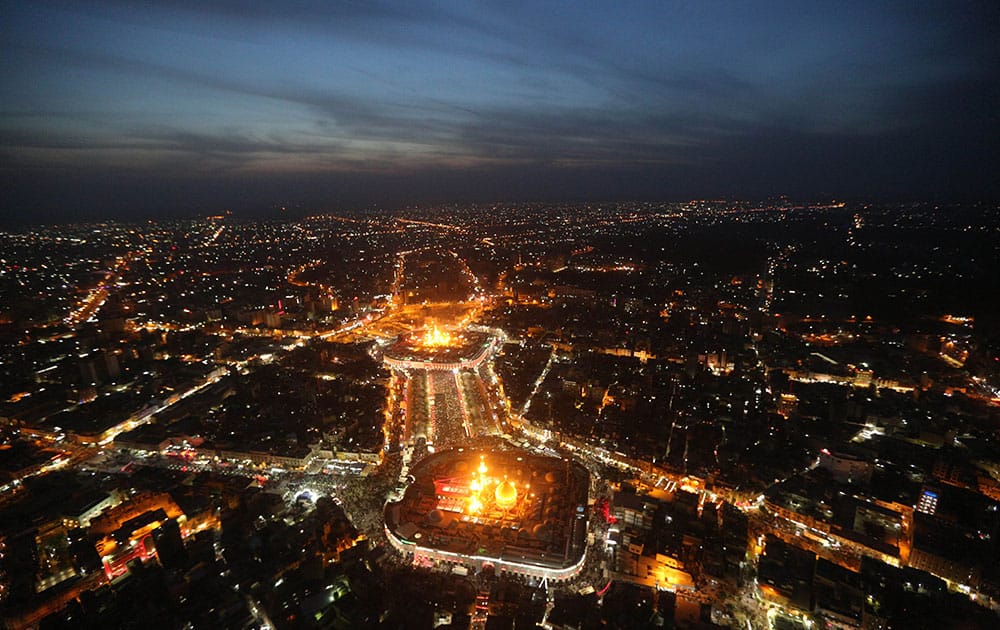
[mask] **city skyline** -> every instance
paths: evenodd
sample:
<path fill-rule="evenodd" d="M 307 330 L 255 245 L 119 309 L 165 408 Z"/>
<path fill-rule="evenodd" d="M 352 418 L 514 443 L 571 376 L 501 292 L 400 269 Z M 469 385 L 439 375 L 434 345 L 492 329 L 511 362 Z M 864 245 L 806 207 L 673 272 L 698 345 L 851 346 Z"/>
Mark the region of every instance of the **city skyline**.
<path fill-rule="evenodd" d="M 699 0 L 464 2 L 457 0 L 161 0 L 0 0 L 0 628 L 134 628 L 570 630 L 857 630 L 1000 628 L 1000 38 L 997 0 L 826 2 Z"/>
<path fill-rule="evenodd" d="M 0 232 L 0 601 L 5 627 L 131 627 L 135 619 L 156 618 L 163 627 L 343 628 L 720 628 L 791 630 L 903 627 L 995 628 L 1000 606 L 1000 324 L 997 311 L 1000 217 L 995 204 L 885 203 L 798 204 L 775 202 L 496 204 L 332 213 L 254 221 L 228 214 L 179 220 L 85 223 Z"/>
<path fill-rule="evenodd" d="M 81 5 L 53 2 L 8 5 L 0 42 L 5 62 L 0 70 L 0 154 L 3 158 L 3 218 L 7 223 L 183 216 L 225 209 L 259 212 L 288 205 L 318 211 L 357 206 L 474 201 L 761 198 L 787 194 L 801 198 L 996 198 L 998 120 L 996 6 L 986 3 L 854 3 L 827 5 L 638 3 L 625 12 L 597 4 L 466 5 L 461 3 L 286 5 L 181 2 L 147 7 L 114 2 Z"/>

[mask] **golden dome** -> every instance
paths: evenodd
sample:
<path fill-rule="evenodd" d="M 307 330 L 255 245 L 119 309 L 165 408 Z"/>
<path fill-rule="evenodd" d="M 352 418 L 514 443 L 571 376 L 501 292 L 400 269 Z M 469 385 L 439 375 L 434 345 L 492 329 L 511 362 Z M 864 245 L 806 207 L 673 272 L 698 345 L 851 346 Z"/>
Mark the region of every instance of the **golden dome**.
<path fill-rule="evenodd" d="M 506 480 L 497 485 L 495 492 L 496 503 L 502 508 L 506 509 L 512 506 L 517 500 L 517 490 L 515 484 L 510 481 Z"/>
<path fill-rule="evenodd" d="M 450 345 L 451 341 L 451 334 L 445 331 L 440 330 L 435 324 L 433 327 L 425 329 L 424 337 L 421 344 L 428 347 L 440 347 Z"/>

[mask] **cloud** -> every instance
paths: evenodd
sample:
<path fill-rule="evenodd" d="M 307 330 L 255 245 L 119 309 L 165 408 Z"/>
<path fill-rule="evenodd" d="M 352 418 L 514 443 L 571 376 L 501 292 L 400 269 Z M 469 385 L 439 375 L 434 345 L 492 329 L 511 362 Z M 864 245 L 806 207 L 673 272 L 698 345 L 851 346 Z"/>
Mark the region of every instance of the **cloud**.
<path fill-rule="evenodd" d="M 129 206 L 144 203 L 142 192 L 164 183 L 161 205 L 185 206 L 195 200 L 260 200 L 289 186 L 302 201 L 453 198 L 591 196 L 596 198 L 775 193 L 792 189 L 820 194 L 996 193 L 990 173 L 997 171 L 998 44 L 988 25 L 999 13 L 992 3 L 875 3 L 761 8 L 674 3 L 639 4 L 630 13 L 578 3 L 491 4 L 335 2 L 177 2 L 145 6 L 119 2 L 15 4 L 0 35 L 0 170 L 12 183 L 9 198 L 36 206 L 66 202 Z M 96 192 L 81 195 L 89 176 Z"/>

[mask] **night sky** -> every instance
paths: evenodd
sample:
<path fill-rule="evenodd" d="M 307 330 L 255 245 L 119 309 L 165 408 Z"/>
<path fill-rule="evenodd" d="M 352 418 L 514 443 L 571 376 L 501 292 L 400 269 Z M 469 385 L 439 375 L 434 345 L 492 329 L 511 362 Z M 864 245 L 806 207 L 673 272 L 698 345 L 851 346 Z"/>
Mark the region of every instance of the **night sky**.
<path fill-rule="evenodd" d="M 591 200 L 795 196 L 799 198 L 996 198 L 1000 193 L 1000 80 L 1000 3 L 935 2 L 580 2 L 475 3 L 471 2 L 254 2 L 250 1 L 50 2 L 0 2 L 0 217 L 12 222 L 153 216 L 297 204 L 319 210 L 358 205 L 506 200 Z"/>

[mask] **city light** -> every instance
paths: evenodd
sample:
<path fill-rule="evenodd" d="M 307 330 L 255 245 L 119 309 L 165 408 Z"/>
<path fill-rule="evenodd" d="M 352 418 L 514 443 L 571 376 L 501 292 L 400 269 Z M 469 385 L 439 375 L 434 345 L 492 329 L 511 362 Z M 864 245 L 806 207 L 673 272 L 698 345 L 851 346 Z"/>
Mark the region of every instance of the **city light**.
<path fill-rule="evenodd" d="M 9 532 L 0 531 L 0 594 L 26 593 L 20 625 L 38 624 L 32 614 L 113 582 L 140 584 L 162 564 L 167 584 L 205 569 L 226 593 L 259 583 L 243 611 L 262 627 L 282 627 L 285 613 L 331 621 L 351 585 L 326 588 L 350 561 L 361 585 L 375 572 L 401 579 L 426 572 L 471 585 L 515 583 L 551 603 L 552 621 L 565 598 L 597 594 L 596 615 L 634 591 L 642 606 L 670 590 L 679 606 L 712 604 L 712 622 L 724 626 L 856 627 L 879 606 L 892 626 L 893 605 L 861 579 L 861 564 L 907 603 L 941 589 L 962 596 L 955 606 L 989 605 L 994 516 L 1000 512 L 1000 466 L 990 458 L 1000 373 L 981 310 L 960 302 L 939 308 L 906 283 L 953 276 L 911 257 L 890 276 L 865 254 L 863 232 L 904 219 L 930 239 L 943 215 L 896 208 L 874 209 L 696 201 L 682 204 L 527 206 L 427 210 L 429 221 L 357 214 L 273 223 L 216 219 L 136 226 L 66 227 L 66 235 L 7 234 L 0 284 L 33 297 L 8 303 L 0 318 L 10 342 L 6 348 L 1 500 L 20 514 L 34 514 L 26 541 L 31 569 L 10 572 Z M 761 239 L 759 256 L 730 256 L 719 248 L 675 254 L 676 246 L 641 235 L 715 233 L 746 228 Z M 839 255 L 801 246 L 802 236 L 854 229 Z M 484 591 L 476 596 L 476 624 L 485 625 L 500 601 Z M 858 282 L 869 284 L 863 305 L 850 297 Z M 961 259 L 929 249 L 938 266 Z M 889 313 L 905 294 L 921 296 Z"/>
<path fill-rule="evenodd" d="M 421 342 L 423 346 L 432 348 L 449 346 L 452 342 L 452 335 L 445 331 L 440 330 L 436 324 L 430 328 L 426 329 Z"/>

